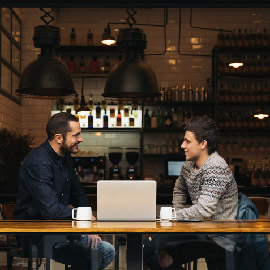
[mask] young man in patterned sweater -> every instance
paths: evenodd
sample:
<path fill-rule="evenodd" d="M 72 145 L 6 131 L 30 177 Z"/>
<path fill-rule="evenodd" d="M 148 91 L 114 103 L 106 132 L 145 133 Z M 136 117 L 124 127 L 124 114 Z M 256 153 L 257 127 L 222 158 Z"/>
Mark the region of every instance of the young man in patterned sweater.
<path fill-rule="evenodd" d="M 173 194 L 173 206 L 175 207 L 177 219 L 184 220 L 224 219 L 236 219 L 238 207 L 238 192 L 236 182 L 229 167 L 223 158 L 216 152 L 218 140 L 218 131 L 215 122 L 207 116 L 203 116 L 193 118 L 187 121 L 184 126 L 185 132 L 184 140 L 181 146 L 185 153 L 186 161 L 182 167 L 180 174 L 176 182 Z M 189 253 L 185 253 L 185 248 L 191 248 L 189 241 L 194 240 L 206 240 L 207 236 L 184 236 L 172 237 L 168 235 L 156 236 L 144 241 L 144 251 L 146 264 L 152 269 L 179 269 L 180 265 L 185 262 L 185 257 L 190 257 L 191 252 L 194 258 L 204 257 L 205 247 L 198 242 Z M 216 242 L 213 242 L 214 249 L 219 250 L 218 252 L 223 253 L 223 249 L 220 244 L 215 246 Z M 193 205 L 186 207 L 186 199 L 189 194 Z M 211 265 L 211 257 L 206 258 L 207 264 Z M 154 256 L 152 253 L 152 248 L 159 251 Z M 181 242 L 189 243 L 184 245 Z M 220 265 L 221 269 L 225 265 Z"/>
<path fill-rule="evenodd" d="M 218 133 L 215 122 L 206 116 L 191 118 L 184 126 L 185 132 L 184 140 L 181 146 L 185 153 L 186 161 L 181 170 L 180 175 L 176 182 L 173 194 L 173 204 L 176 209 L 176 214 L 178 219 L 197 220 L 210 219 L 236 219 L 238 206 L 238 192 L 236 182 L 228 165 L 222 157 L 217 153 Z M 192 202 L 192 206 L 186 208 L 186 198 L 189 193 Z"/>

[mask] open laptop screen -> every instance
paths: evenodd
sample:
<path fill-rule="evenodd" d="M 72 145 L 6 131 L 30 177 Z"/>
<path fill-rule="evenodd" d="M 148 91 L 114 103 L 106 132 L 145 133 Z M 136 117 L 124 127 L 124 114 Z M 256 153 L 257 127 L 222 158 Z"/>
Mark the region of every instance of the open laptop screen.
<path fill-rule="evenodd" d="M 116 221 L 156 221 L 156 181 L 135 180 L 101 180 L 97 182 L 97 219 L 103 221 L 101 220 Z"/>

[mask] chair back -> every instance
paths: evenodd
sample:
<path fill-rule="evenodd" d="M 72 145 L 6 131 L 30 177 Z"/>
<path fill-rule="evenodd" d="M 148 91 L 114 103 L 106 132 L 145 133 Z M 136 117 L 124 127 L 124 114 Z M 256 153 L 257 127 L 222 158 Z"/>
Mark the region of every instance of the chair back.
<path fill-rule="evenodd" d="M 14 203 L 2 203 L 4 204 L 0 204 L 0 212 L 2 216 L 2 219 L 5 220 L 13 220 L 13 215 L 15 208 L 16 204 Z"/>
<path fill-rule="evenodd" d="M 250 196 L 249 198 L 255 205 L 258 210 L 259 215 L 266 216 L 270 217 L 270 198 L 264 197 Z"/>

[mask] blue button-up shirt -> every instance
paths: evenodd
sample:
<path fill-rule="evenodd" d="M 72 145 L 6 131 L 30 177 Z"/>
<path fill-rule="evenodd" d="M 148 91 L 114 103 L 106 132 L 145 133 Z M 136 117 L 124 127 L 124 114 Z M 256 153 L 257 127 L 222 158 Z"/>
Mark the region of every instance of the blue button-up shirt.
<path fill-rule="evenodd" d="M 16 202 L 16 206 L 14 214 L 14 219 L 32 219 L 36 220 L 41 219 L 49 219 L 53 220 L 58 219 L 71 219 L 72 211 L 67 205 L 71 203 L 74 207 L 85 206 L 89 206 L 88 201 L 83 188 L 75 172 L 73 161 L 69 152 L 63 157 L 59 156 L 50 145 L 48 141 L 42 144 L 42 145 L 30 152 L 23 162 L 20 169 L 18 195 Z"/>

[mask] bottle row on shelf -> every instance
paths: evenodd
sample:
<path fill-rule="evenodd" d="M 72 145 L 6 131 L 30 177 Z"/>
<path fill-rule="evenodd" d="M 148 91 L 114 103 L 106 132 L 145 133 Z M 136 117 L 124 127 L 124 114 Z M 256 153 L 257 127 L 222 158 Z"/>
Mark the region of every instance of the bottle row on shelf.
<path fill-rule="evenodd" d="M 222 73 L 269 73 L 270 71 L 270 55 L 268 54 L 236 54 L 235 53 L 231 54 L 221 55 L 219 63 L 219 72 Z M 242 63 L 239 65 L 234 65 L 231 63 Z"/>
<path fill-rule="evenodd" d="M 236 102 L 254 102 L 259 101 L 269 102 L 270 100 L 270 82 L 265 81 L 264 84 L 262 81 L 258 81 L 242 80 L 240 82 L 228 81 L 223 81 L 221 80 L 218 86 L 218 95 L 219 101 Z"/>
<path fill-rule="evenodd" d="M 155 101 L 166 102 L 197 102 L 208 101 L 209 99 L 209 87 L 201 86 L 202 87 L 196 86 L 194 89 L 190 83 L 188 87 L 184 83 L 180 89 L 178 84 L 174 86 L 176 87 L 169 87 L 165 88 L 162 84 L 160 88 L 160 92 L 161 96 Z"/>
<path fill-rule="evenodd" d="M 143 123 L 144 128 L 182 128 L 185 121 L 194 116 L 196 116 L 206 114 L 210 117 L 212 117 L 212 113 L 208 111 L 198 110 L 194 108 L 184 109 L 181 107 L 164 107 L 160 108 L 161 107 L 153 109 L 150 112 L 149 108 L 145 108 Z"/>
<path fill-rule="evenodd" d="M 83 54 L 82 56 L 81 54 L 80 59 L 75 59 L 74 55 L 69 57 L 71 58 L 67 61 L 64 60 L 69 70 L 72 74 L 83 74 L 87 73 L 94 74 L 100 74 L 105 73 L 105 74 L 110 72 L 112 66 L 122 60 L 122 56 L 120 55 L 118 59 L 110 59 L 109 55 L 108 55 L 104 58 L 98 58 L 97 56 L 93 56 L 92 59 L 93 60 L 85 59 Z"/>
<path fill-rule="evenodd" d="M 247 169 L 248 175 L 250 175 L 251 179 L 251 185 L 258 186 L 263 186 L 270 185 L 270 173 L 269 160 L 267 159 L 258 161 L 254 160 L 248 160 Z"/>
<path fill-rule="evenodd" d="M 139 109 L 132 109 L 132 105 L 126 105 L 122 110 L 116 105 L 107 105 L 104 109 L 99 102 L 87 111 L 74 111 L 70 105 L 64 106 L 63 110 L 52 111 L 52 115 L 61 111 L 66 111 L 71 113 L 75 115 L 79 120 L 81 128 L 138 128 L 142 128 L 142 111 Z"/>
<path fill-rule="evenodd" d="M 218 35 L 218 45 L 221 46 L 269 46 L 270 44 L 270 30 L 264 29 L 248 29 L 238 29 L 238 31 L 234 30 L 229 32 L 227 31 L 221 31 Z"/>
<path fill-rule="evenodd" d="M 75 28 L 72 28 L 71 31 L 69 38 L 69 45 L 72 46 L 76 46 L 77 35 L 76 34 Z M 93 34 L 90 30 L 90 29 L 89 27 L 88 33 L 86 35 L 85 44 L 88 46 L 93 46 Z"/>
<path fill-rule="evenodd" d="M 237 109 L 221 110 L 219 113 L 218 122 L 218 126 L 221 128 L 266 128 L 270 127 L 270 124 L 269 117 L 263 119 L 259 119 L 253 116 L 257 113 L 257 110 L 251 109 L 249 110 L 245 109 L 241 109 Z M 265 111 L 269 114 L 270 112 L 269 110 Z"/>

